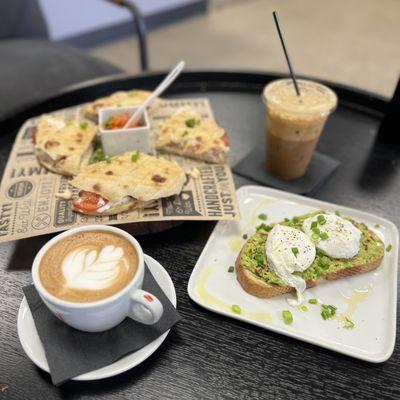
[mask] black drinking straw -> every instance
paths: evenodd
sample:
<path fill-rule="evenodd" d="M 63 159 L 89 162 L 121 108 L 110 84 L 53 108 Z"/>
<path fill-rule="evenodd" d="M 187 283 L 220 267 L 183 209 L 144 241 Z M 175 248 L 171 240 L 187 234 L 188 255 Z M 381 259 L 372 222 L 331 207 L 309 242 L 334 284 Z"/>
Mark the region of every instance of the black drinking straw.
<path fill-rule="evenodd" d="M 276 11 L 272 12 L 274 19 L 275 23 L 279 36 L 283 49 L 287 62 L 292 80 L 294 85 L 297 96 L 300 96 L 300 92 L 296 79 L 295 73 L 292 66 L 289 55 L 286 45 L 282 30 L 281 29 L 278 18 L 278 15 Z"/>

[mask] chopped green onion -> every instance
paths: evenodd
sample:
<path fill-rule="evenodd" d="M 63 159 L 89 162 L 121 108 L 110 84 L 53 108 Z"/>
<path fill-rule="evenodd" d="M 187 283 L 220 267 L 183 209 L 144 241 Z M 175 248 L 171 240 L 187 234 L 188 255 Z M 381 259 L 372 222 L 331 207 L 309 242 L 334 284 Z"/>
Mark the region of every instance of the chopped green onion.
<path fill-rule="evenodd" d="M 344 328 L 349 329 L 355 328 L 354 327 L 355 325 L 353 321 L 351 321 L 347 316 L 345 317 Z"/>
<path fill-rule="evenodd" d="M 320 238 L 323 240 L 327 240 L 329 237 L 327 233 L 325 232 L 323 232 L 320 234 Z"/>
<path fill-rule="evenodd" d="M 380 224 L 375 224 L 375 228 L 379 229 L 380 228 Z"/>
<path fill-rule="evenodd" d="M 133 162 L 137 162 L 140 156 L 140 152 L 139 151 L 135 151 L 137 152 L 132 153 L 131 160 Z"/>
<path fill-rule="evenodd" d="M 305 306 L 304 304 L 300 306 L 300 310 L 304 312 L 307 312 L 308 310 L 307 306 Z"/>
<path fill-rule="evenodd" d="M 390 244 L 389 243 L 386 247 L 386 251 L 389 252 L 392 250 L 392 245 Z"/>
<path fill-rule="evenodd" d="M 285 324 L 291 324 L 293 322 L 293 318 L 292 314 L 289 310 L 285 310 L 282 312 L 282 316 Z"/>
<path fill-rule="evenodd" d="M 199 125 L 200 124 L 200 120 L 197 120 L 193 118 L 191 119 L 189 119 L 185 121 L 186 126 L 190 128 L 193 128 L 195 125 Z"/>
<path fill-rule="evenodd" d="M 247 240 L 248 236 L 247 234 L 243 234 L 242 238 L 245 240 Z"/>
<path fill-rule="evenodd" d="M 313 233 L 312 238 L 312 239 L 314 242 L 318 241 L 319 237 L 319 234 L 315 233 Z"/>
<path fill-rule="evenodd" d="M 241 308 L 237 305 L 232 305 L 232 307 L 231 308 L 233 312 L 237 314 L 241 314 Z"/>
<path fill-rule="evenodd" d="M 312 227 L 312 232 L 315 234 L 319 235 L 321 233 L 319 229 L 320 228 L 315 227 L 313 229 Z"/>
<path fill-rule="evenodd" d="M 260 225 L 256 227 L 257 232 L 258 231 L 262 230 L 268 232 L 272 230 L 272 227 L 269 225 L 264 224 L 266 223 L 261 223 Z"/>
<path fill-rule="evenodd" d="M 312 229 L 317 228 L 318 222 L 317 221 L 313 221 L 311 224 L 311 230 L 314 230 Z"/>
<path fill-rule="evenodd" d="M 186 129 L 183 134 L 183 136 L 187 136 L 189 133 Z"/>
<path fill-rule="evenodd" d="M 335 213 L 338 217 L 339 216 L 341 215 L 339 211 L 337 210 L 336 209 Z"/>
<path fill-rule="evenodd" d="M 299 218 L 296 216 L 295 215 L 292 219 L 293 223 L 296 223 L 294 224 L 299 223 Z"/>
<path fill-rule="evenodd" d="M 109 157 L 107 156 L 105 160 L 106 162 L 106 163 L 110 164 L 111 162 L 111 157 Z"/>
<path fill-rule="evenodd" d="M 291 249 L 294 255 L 297 257 L 297 255 L 299 252 L 298 248 L 296 247 L 292 247 Z"/>
<path fill-rule="evenodd" d="M 326 255 L 325 252 L 318 248 L 317 249 L 316 251 L 318 256 L 322 257 Z"/>
<path fill-rule="evenodd" d="M 234 272 L 234 266 L 229 266 L 228 271 L 230 273 Z"/>
<path fill-rule="evenodd" d="M 291 220 L 288 218 L 284 218 L 284 219 L 285 222 L 289 222 Z"/>
<path fill-rule="evenodd" d="M 318 215 L 317 220 L 320 225 L 324 225 L 326 222 L 326 218 L 322 215 Z"/>
<path fill-rule="evenodd" d="M 80 122 L 80 129 L 85 130 L 86 130 L 86 129 L 88 126 L 88 122 L 84 121 L 82 122 Z"/>
<path fill-rule="evenodd" d="M 321 315 L 324 320 L 330 319 L 334 317 L 336 313 L 337 307 L 333 306 L 334 305 L 321 305 Z"/>
<path fill-rule="evenodd" d="M 267 214 L 263 213 L 262 213 L 258 215 L 258 218 L 261 220 L 266 221 L 267 219 Z"/>
<path fill-rule="evenodd" d="M 318 300 L 315 298 L 311 298 L 313 299 L 309 299 L 308 303 L 309 301 L 309 303 L 314 305 L 318 304 Z"/>

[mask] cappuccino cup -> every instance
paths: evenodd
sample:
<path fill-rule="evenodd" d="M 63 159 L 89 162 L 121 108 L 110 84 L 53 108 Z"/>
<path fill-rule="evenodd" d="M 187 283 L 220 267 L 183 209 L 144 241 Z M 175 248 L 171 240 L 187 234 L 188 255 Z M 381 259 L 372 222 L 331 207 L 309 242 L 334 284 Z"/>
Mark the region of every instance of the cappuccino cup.
<path fill-rule="evenodd" d="M 143 251 L 136 239 L 121 229 L 110 226 L 92 225 L 68 230 L 53 238 L 43 246 L 34 259 L 32 269 L 32 277 L 35 288 L 48 309 L 59 319 L 74 328 L 88 332 L 100 332 L 113 328 L 127 317 L 144 324 L 150 325 L 158 322 L 163 313 L 163 306 L 156 296 L 142 289 L 145 268 Z"/>

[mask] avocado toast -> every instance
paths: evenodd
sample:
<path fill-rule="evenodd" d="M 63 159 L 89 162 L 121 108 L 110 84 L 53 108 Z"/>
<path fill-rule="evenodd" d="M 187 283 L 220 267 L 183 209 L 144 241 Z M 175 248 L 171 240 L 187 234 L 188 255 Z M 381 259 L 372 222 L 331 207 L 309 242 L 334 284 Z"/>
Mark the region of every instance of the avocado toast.
<path fill-rule="evenodd" d="M 345 218 L 361 231 L 360 250 L 352 259 L 336 259 L 328 256 L 321 250 L 317 248 L 317 253 L 312 265 L 303 272 L 295 272 L 295 274 L 304 279 L 308 288 L 315 286 L 325 280 L 334 280 L 371 271 L 380 265 L 384 255 L 384 245 L 377 235 L 364 224 Z M 261 298 L 269 298 L 295 291 L 293 287 L 289 285 L 270 268 L 265 253 L 265 245 L 269 233 L 274 225 L 261 224 L 257 229 L 256 233 L 251 236 L 244 245 L 236 260 L 236 272 L 238 281 L 246 292 Z M 279 224 L 301 230 L 304 220 L 318 214 L 326 214 L 325 210 L 294 217 L 291 220 L 287 219 Z"/>

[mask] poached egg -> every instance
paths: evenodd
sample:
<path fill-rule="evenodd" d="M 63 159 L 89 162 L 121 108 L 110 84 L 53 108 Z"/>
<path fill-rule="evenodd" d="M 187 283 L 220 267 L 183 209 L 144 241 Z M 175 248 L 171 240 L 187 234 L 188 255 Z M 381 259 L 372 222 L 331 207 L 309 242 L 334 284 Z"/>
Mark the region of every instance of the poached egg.
<path fill-rule="evenodd" d="M 349 221 L 333 214 L 318 214 L 303 221 L 302 229 L 315 243 L 317 248 L 321 249 L 323 251 L 329 256 L 333 258 L 346 259 L 352 258 L 357 255 L 360 249 L 360 243 L 362 232 Z"/>
<path fill-rule="evenodd" d="M 316 248 L 307 235 L 298 229 L 278 224 L 277 223 L 269 233 L 265 246 L 266 255 L 271 269 L 290 286 L 295 288 L 297 293 L 297 301 L 292 299 L 288 299 L 288 303 L 294 307 L 302 303 L 304 299 L 303 294 L 306 288 L 306 284 L 305 280 L 298 276 L 293 274 L 293 272 L 302 272 L 311 266 L 316 256 Z"/>

